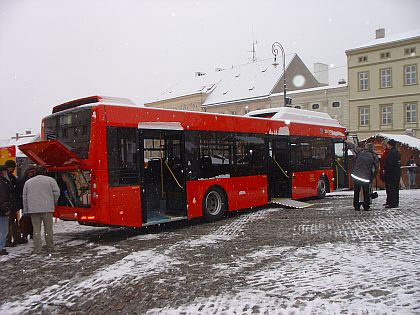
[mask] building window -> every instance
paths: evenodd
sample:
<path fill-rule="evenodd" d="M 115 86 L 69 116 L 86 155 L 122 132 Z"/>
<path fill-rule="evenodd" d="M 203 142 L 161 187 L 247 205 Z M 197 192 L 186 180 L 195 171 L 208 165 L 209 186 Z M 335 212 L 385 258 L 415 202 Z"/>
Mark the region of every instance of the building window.
<path fill-rule="evenodd" d="M 381 69 L 380 72 L 380 84 L 381 88 L 387 88 L 391 87 L 391 79 L 392 81 L 391 74 L 391 68 L 387 68 L 385 69 Z"/>
<path fill-rule="evenodd" d="M 385 52 L 380 54 L 380 59 L 386 59 L 391 57 L 391 56 L 390 52 Z"/>
<path fill-rule="evenodd" d="M 359 108 L 359 125 L 362 126 L 368 126 L 369 124 L 369 108 L 367 107 L 363 107 Z"/>
<path fill-rule="evenodd" d="M 404 66 L 404 81 L 405 85 L 413 85 L 417 84 L 417 65 L 415 64 L 411 64 L 413 65 L 408 65 Z"/>
<path fill-rule="evenodd" d="M 405 48 L 404 51 L 404 55 L 414 55 L 416 53 L 416 49 L 415 47 L 411 47 L 409 48 Z"/>
<path fill-rule="evenodd" d="M 382 105 L 381 116 L 381 124 L 384 125 L 388 125 L 392 123 L 392 105 L 384 105 L 383 107 Z"/>
<path fill-rule="evenodd" d="M 315 110 L 316 110 L 320 108 L 320 104 L 316 103 L 312 104 L 312 109 Z"/>
<path fill-rule="evenodd" d="M 368 57 L 366 56 L 363 56 L 359 57 L 358 61 L 359 59 L 359 63 L 362 62 L 367 62 L 368 61 Z"/>
<path fill-rule="evenodd" d="M 361 91 L 368 90 L 369 86 L 369 76 L 368 72 L 360 72 L 358 73 L 359 83 L 359 91 Z"/>
<path fill-rule="evenodd" d="M 417 104 L 413 103 L 407 103 L 406 105 L 405 103 L 406 115 L 406 123 L 416 123 L 417 121 Z"/>

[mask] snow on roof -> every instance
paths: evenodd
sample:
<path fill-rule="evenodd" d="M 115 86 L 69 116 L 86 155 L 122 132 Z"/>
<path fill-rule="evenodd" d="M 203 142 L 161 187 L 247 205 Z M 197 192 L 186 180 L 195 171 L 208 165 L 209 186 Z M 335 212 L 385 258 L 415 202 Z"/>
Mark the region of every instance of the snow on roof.
<path fill-rule="evenodd" d="M 268 96 L 282 75 L 283 71 L 283 66 L 273 66 L 273 58 L 233 67 L 224 70 L 202 75 L 180 82 L 163 93 L 160 96 L 156 101 L 160 101 L 200 93 L 208 94 L 206 101 L 202 104 L 205 106 L 228 102 L 232 100 L 247 99 Z M 286 69 L 296 54 L 286 55 Z"/>
<path fill-rule="evenodd" d="M 241 100 L 257 98 L 263 96 L 268 96 L 282 76 L 283 72 L 283 67 L 279 65 L 277 66 L 273 66 L 273 60 L 270 59 L 239 66 L 225 71 L 225 75 L 202 105 L 206 106 L 229 102 L 232 100 Z M 286 69 L 296 55 L 296 54 L 286 56 Z"/>
<path fill-rule="evenodd" d="M 185 80 L 178 83 L 164 92 L 155 100 L 152 102 L 159 101 L 179 97 L 200 93 L 209 93 L 221 79 L 224 74 L 223 71 L 219 71 L 213 73 L 202 75 Z"/>
<path fill-rule="evenodd" d="M 271 118 L 277 120 L 288 121 L 298 123 L 311 124 L 323 126 L 342 127 L 337 120 L 332 118 L 326 113 L 288 107 L 279 107 L 275 108 L 270 108 L 252 111 L 244 116 L 253 117 L 264 114 L 268 114 L 275 113 Z"/>
<path fill-rule="evenodd" d="M 26 157 L 26 155 L 21 152 L 18 147 L 20 145 L 30 143 L 36 141 L 40 139 L 40 135 L 38 134 L 36 135 L 34 134 L 31 136 L 20 137 L 16 140 L 15 138 L 11 139 L 0 140 L 0 147 L 16 146 L 16 157 Z"/>
<path fill-rule="evenodd" d="M 377 137 L 381 137 L 388 140 L 392 139 L 399 143 L 404 144 L 412 148 L 414 148 L 420 150 L 420 139 L 407 135 L 387 134 L 380 133 L 365 139 L 362 141 L 365 141 L 371 138 Z"/>
<path fill-rule="evenodd" d="M 415 38 L 420 37 L 420 29 L 416 29 L 403 33 L 395 34 L 372 40 L 364 44 L 357 47 L 346 50 L 346 53 L 354 50 L 371 47 L 389 43 L 397 42 Z"/>

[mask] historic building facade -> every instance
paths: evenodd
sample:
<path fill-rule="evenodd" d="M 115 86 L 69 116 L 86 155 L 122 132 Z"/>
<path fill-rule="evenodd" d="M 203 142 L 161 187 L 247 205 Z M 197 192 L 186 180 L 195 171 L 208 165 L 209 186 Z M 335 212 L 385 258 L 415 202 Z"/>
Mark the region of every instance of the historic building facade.
<path fill-rule="evenodd" d="M 376 38 L 370 42 L 363 45 L 346 51 L 348 63 L 349 109 L 349 131 L 358 134 L 361 139 L 380 133 L 408 134 L 420 138 L 419 119 L 420 89 L 418 79 L 420 43 L 420 29 L 401 34 L 397 34 L 390 36 L 385 36 L 385 29 L 378 29 L 376 33 Z"/>

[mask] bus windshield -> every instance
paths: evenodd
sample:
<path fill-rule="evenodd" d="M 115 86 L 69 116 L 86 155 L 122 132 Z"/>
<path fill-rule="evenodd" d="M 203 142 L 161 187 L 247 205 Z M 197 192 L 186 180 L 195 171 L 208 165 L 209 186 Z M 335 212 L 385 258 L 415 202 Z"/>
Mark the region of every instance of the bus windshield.
<path fill-rule="evenodd" d="M 88 159 L 90 136 L 91 114 L 91 108 L 82 108 L 84 109 L 74 110 L 70 112 L 63 112 L 46 117 L 44 121 L 45 140 L 58 140 L 66 146 L 71 151 L 77 155 L 82 159 Z"/>

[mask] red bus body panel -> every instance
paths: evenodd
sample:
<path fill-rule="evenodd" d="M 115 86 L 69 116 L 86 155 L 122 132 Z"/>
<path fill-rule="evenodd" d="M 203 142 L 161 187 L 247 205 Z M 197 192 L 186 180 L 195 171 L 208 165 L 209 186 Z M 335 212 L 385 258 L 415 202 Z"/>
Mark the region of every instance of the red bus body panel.
<path fill-rule="evenodd" d="M 317 196 L 317 185 L 318 181 L 322 176 L 327 178 L 330 191 L 334 191 L 333 170 L 317 170 L 301 172 L 294 172 L 292 176 L 292 199 L 300 199 Z"/>
<path fill-rule="evenodd" d="M 138 227 L 142 225 L 141 219 L 140 186 L 135 186 L 116 187 L 110 188 L 110 198 L 109 207 L 110 221 L 114 225 L 129 226 L 133 226 Z"/>
<path fill-rule="evenodd" d="M 75 154 L 69 150 L 60 142 L 56 140 L 52 140 L 50 141 L 44 141 L 34 142 L 22 145 L 19 146 L 19 149 L 23 152 L 30 158 L 34 161 L 41 165 L 45 166 L 49 168 L 60 168 L 85 167 L 85 163 Z"/>
<path fill-rule="evenodd" d="M 187 182 L 187 196 L 188 218 L 202 217 L 202 206 L 203 198 L 207 190 L 212 186 L 221 186 L 227 194 L 228 204 L 228 211 L 233 211 L 235 210 L 265 205 L 268 203 L 267 180 L 267 175 L 260 175 L 258 176 L 249 176 L 228 178 L 224 178 L 200 180 L 191 181 Z"/>

